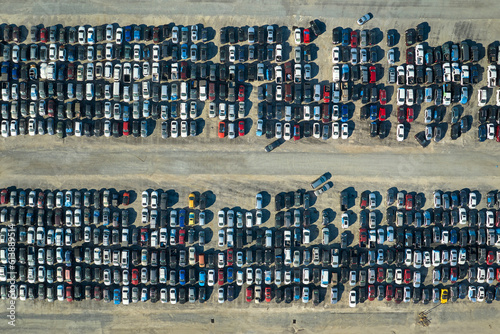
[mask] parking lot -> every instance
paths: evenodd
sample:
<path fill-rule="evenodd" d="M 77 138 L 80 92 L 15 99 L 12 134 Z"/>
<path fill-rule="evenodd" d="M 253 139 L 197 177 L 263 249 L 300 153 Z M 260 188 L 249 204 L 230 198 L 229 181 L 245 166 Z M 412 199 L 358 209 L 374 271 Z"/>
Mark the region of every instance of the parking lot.
<path fill-rule="evenodd" d="M 0 139 L 1 185 L 24 188 L 53 189 L 109 188 L 134 190 L 138 193 L 145 189 L 176 189 L 182 206 L 187 205 L 187 195 L 192 191 L 211 191 L 217 196 L 213 209 L 236 207 L 253 208 L 257 191 L 265 191 L 271 194 L 308 188 L 311 181 L 326 171 L 332 172 L 334 188 L 319 197 L 314 206 L 320 212 L 328 207 L 339 213 L 339 191 L 352 186 L 359 194 L 364 190 L 379 191 L 382 195 L 390 187 L 425 193 L 429 201 L 434 190 L 478 189 L 483 194 L 499 187 L 498 166 L 500 155 L 495 141 L 478 142 L 476 127 L 455 142 L 448 137 L 424 150 L 411 137 L 399 144 L 394 135 L 383 141 L 369 137 L 368 123 L 362 125 L 355 113 L 356 129 L 347 142 L 304 138 L 296 142 L 288 141 L 269 155 L 263 149 L 270 141 L 255 136 L 256 111 L 250 114 L 251 132 L 233 142 L 217 138 L 217 123 L 208 117 L 206 107 L 203 112 L 207 122 L 202 133 L 197 137 L 162 140 L 158 123 L 156 132 L 147 138 L 67 138 L 62 140 L 45 136 Z M 17 327 L 9 330 L 36 333 L 42 328 L 63 331 L 79 331 L 113 333 L 136 327 L 153 332 L 265 332 L 330 332 L 334 329 L 352 333 L 461 331 L 496 332 L 499 304 L 471 303 L 467 300 L 439 306 L 430 313 L 431 327 L 425 328 L 416 324 L 417 314 L 435 306 L 409 303 L 366 302 L 353 309 L 349 309 L 346 296 L 335 306 L 324 304 L 318 307 L 297 302 L 290 304 L 247 304 L 242 297 L 231 303 L 217 304 L 216 293 L 212 293 L 212 300 L 203 306 L 141 303 L 127 306 L 84 301 L 74 303 L 17 301 Z M 482 2 L 481 6 L 467 1 L 452 4 L 422 1 L 388 5 L 383 1 L 365 6 L 348 6 L 338 2 L 313 1 L 299 5 L 286 2 L 270 5 L 262 3 L 178 2 L 168 7 L 161 3 L 153 9 L 137 1 L 115 6 L 105 5 L 107 15 L 95 14 L 92 1 L 68 4 L 66 8 L 58 4 L 5 4 L 0 21 L 29 27 L 33 23 L 72 25 L 110 23 L 109 17 L 121 26 L 132 24 L 158 25 L 172 22 L 183 25 L 200 23 L 217 31 L 223 26 L 276 24 L 290 29 L 296 25 L 306 27 L 314 17 L 326 25 L 326 31 L 317 39 L 318 57 L 314 60 L 320 71 L 314 79 L 331 81 L 331 28 L 338 26 L 357 28 L 355 20 L 369 10 L 376 16 L 366 27 L 385 31 L 395 28 L 401 34 L 425 20 L 431 26 L 428 45 L 437 45 L 449 40 L 457 43 L 467 38 L 486 46 L 498 37 L 497 20 L 492 9 L 498 6 L 495 1 Z M 477 92 L 473 91 L 472 98 L 464 112 L 477 118 Z M 411 135 L 425 128 L 421 115 L 412 126 Z M 138 199 L 131 207 L 138 213 L 141 209 Z M 254 88 L 250 101 L 256 106 L 257 96 Z M 332 223 L 340 227 L 340 213 Z M 263 226 L 275 226 L 273 218 Z M 358 224 L 352 228 L 355 241 Z M 379 62 L 386 66 L 386 58 Z"/>

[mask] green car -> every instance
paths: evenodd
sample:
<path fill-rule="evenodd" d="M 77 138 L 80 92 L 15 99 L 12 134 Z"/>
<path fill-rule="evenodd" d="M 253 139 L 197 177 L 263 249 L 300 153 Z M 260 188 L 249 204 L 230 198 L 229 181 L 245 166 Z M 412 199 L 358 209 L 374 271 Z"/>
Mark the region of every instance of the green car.
<path fill-rule="evenodd" d="M 63 138 L 64 132 L 64 123 L 62 121 L 58 121 L 57 124 L 57 126 L 56 131 L 59 138 Z"/>

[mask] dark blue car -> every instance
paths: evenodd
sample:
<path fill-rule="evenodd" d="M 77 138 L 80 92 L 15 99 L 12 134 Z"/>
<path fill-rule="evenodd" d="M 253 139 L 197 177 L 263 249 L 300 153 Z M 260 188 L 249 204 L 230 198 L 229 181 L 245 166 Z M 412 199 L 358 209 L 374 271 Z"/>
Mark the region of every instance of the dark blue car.
<path fill-rule="evenodd" d="M 341 112 L 341 121 L 343 122 L 347 122 L 349 117 L 348 112 L 348 106 L 346 105 L 342 105 Z"/>
<path fill-rule="evenodd" d="M 233 268 L 229 267 L 227 269 L 227 281 L 228 283 L 232 283 L 234 280 L 234 273 Z"/>
<path fill-rule="evenodd" d="M 343 29 L 342 32 L 342 46 L 348 46 L 350 43 L 350 34 L 349 29 Z"/>
<path fill-rule="evenodd" d="M 19 72 L 19 65 L 17 64 L 13 64 L 12 69 L 12 79 L 14 80 L 18 80 Z"/>
<path fill-rule="evenodd" d="M 370 120 L 374 121 L 375 120 L 378 118 L 378 113 L 377 106 L 375 105 L 371 105 L 370 108 Z"/>
<path fill-rule="evenodd" d="M 185 277 L 185 270 L 181 269 L 179 272 L 179 281 L 180 285 L 185 285 L 186 282 Z"/>
<path fill-rule="evenodd" d="M 126 42 L 130 42 L 132 39 L 131 30 L 131 26 L 126 26 L 124 29 L 125 40 Z"/>
<path fill-rule="evenodd" d="M 179 227 L 181 228 L 185 227 L 185 217 L 186 211 L 184 209 L 180 209 L 182 210 L 179 210 Z"/>

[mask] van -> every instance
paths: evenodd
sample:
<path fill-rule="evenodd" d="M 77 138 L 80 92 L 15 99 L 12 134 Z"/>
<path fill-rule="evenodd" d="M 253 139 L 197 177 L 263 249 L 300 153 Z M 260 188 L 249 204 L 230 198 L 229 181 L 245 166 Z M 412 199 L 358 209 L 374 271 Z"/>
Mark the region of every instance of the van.
<path fill-rule="evenodd" d="M 115 81 L 113 84 L 113 99 L 118 102 L 119 100 L 120 102 L 120 83 L 119 81 Z"/>
<path fill-rule="evenodd" d="M 461 49 L 462 61 L 464 62 L 468 62 L 470 59 L 470 49 L 468 44 L 466 41 L 462 41 L 460 45 Z"/>
<path fill-rule="evenodd" d="M 139 88 L 138 83 L 134 83 L 133 86 L 132 92 L 133 100 L 134 101 L 139 101 Z"/>
<path fill-rule="evenodd" d="M 121 257 L 121 262 L 120 267 L 123 269 L 128 269 L 129 267 L 129 251 L 127 250 L 122 250 Z"/>
<path fill-rule="evenodd" d="M 165 84 L 164 83 L 161 87 L 161 101 L 168 101 L 168 86 Z"/>
<path fill-rule="evenodd" d="M 180 96 L 181 100 L 182 100 L 186 101 L 188 98 L 188 86 L 186 82 L 182 82 L 180 88 Z"/>
<path fill-rule="evenodd" d="M 150 97 L 150 93 L 149 82 L 147 81 L 143 81 L 142 84 L 142 95 L 144 99 L 149 99 Z"/>

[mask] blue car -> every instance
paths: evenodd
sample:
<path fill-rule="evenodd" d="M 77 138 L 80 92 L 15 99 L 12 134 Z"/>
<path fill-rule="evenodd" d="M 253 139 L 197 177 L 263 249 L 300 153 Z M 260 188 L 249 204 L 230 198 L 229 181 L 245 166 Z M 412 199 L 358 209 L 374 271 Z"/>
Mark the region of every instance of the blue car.
<path fill-rule="evenodd" d="M 374 121 L 375 120 L 378 118 L 378 110 L 376 105 L 371 105 L 370 108 L 370 120 Z"/>
<path fill-rule="evenodd" d="M 298 286 L 294 286 L 294 298 L 295 300 L 299 300 L 300 298 L 300 287 Z"/>
<path fill-rule="evenodd" d="M 131 26 L 127 26 L 125 27 L 124 28 L 124 32 L 125 40 L 126 42 L 130 42 L 132 40 L 131 31 Z"/>
<path fill-rule="evenodd" d="M 450 243 L 452 244 L 456 244 L 458 241 L 458 234 L 456 230 L 452 229 L 450 232 Z"/>
<path fill-rule="evenodd" d="M 184 209 L 180 209 L 182 210 L 179 210 L 179 227 L 181 228 L 185 227 L 185 217 L 186 211 Z"/>
<path fill-rule="evenodd" d="M 75 48 L 71 47 L 69 47 L 68 50 L 68 61 L 72 62 L 75 61 Z"/>
<path fill-rule="evenodd" d="M 68 250 L 65 253 L 65 264 L 67 267 L 71 267 L 72 263 L 71 256 L 72 256 L 72 252 Z"/>
<path fill-rule="evenodd" d="M 199 276 L 199 286 L 205 286 L 206 276 L 206 275 L 205 271 L 200 271 Z"/>
<path fill-rule="evenodd" d="M 181 59 L 186 60 L 188 57 L 188 48 L 187 44 L 182 44 L 181 47 Z"/>
<path fill-rule="evenodd" d="M 134 30 L 134 39 L 135 41 L 139 41 L 140 39 L 140 27 L 136 27 Z"/>
<path fill-rule="evenodd" d="M 343 29 L 342 32 L 342 46 L 348 46 L 350 43 L 350 34 L 349 29 Z"/>
<path fill-rule="evenodd" d="M 232 283 L 234 280 L 234 275 L 233 277 L 234 273 L 233 268 L 229 267 L 228 269 L 227 267 L 227 281 L 228 283 Z"/>
<path fill-rule="evenodd" d="M 171 112 L 171 116 L 172 118 L 176 118 L 177 116 L 177 105 L 176 103 L 172 103 L 170 106 Z M 177 96 L 174 98 L 177 99 Z M 173 97 L 172 100 L 174 100 Z"/>
<path fill-rule="evenodd" d="M 341 121 L 343 122 L 347 122 L 349 117 L 348 112 L 348 106 L 346 105 L 342 105 L 341 112 Z"/>
<path fill-rule="evenodd" d="M 18 80 L 19 66 L 18 64 L 13 64 L 12 69 L 12 79 L 14 80 Z"/>
<path fill-rule="evenodd" d="M 19 206 L 24 207 L 25 207 L 26 203 L 25 204 L 26 193 L 23 189 L 21 192 L 20 190 L 19 201 Z"/>
<path fill-rule="evenodd" d="M 461 98 L 460 103 L 462 104 L 466 104 L 468 101 L 468 91 L 467 86 L 463 86 L 461 89 Z"/>
<path fill-rule="evenodd" d="M 185 275 L 185 270 L 183 269 L 182 268 L 179 272 L 179 281 L 180 285 L 184 285 L 186 284 Z"/>
<path fill-rule="evenodd" d="M 119 305 L 121 301 L 121 297 L 120 290 L 118 289 L 114 289 L 114 299 L 113 297 L 114 303 L 115 305 Z"/>

